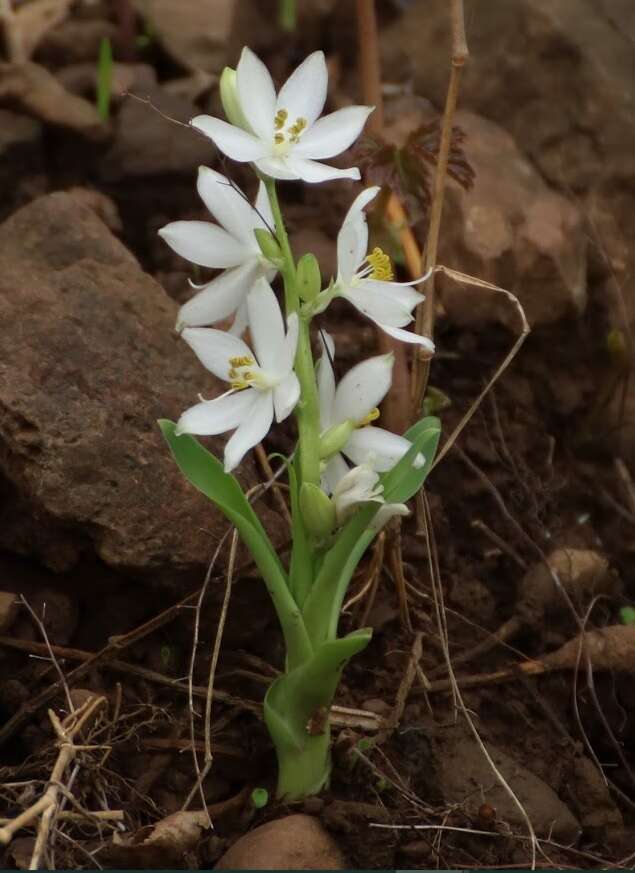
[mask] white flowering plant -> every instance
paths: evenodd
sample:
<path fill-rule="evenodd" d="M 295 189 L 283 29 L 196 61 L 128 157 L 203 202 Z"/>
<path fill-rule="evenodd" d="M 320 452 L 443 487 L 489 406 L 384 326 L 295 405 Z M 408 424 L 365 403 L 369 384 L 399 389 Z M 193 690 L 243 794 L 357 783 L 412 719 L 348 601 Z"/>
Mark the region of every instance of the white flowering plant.
<path fill-rule="evenodd" d="M 440 430 L 438 419 L 426 416 L 400 436 L 377 426 L 378 406 L 391 388 L 393 355 L 378 355 L 353 366 L 336 385 L 334 341 L 323 329 L 315 338 L 322 352 L 316 364 L 312 352 L 311 320 L 341 296 L 393 338 L 434 351 L 430 340 L 405 329 L 423 296 L 408 283 L 395 283 L 389 258 L 378 247 L 369 253 L 365 209 L 379 189 L 367 188 L 353 202 L 337 238 L 338 272 L 324 288 L 317 259 L 309 252 L 296 261 L 292 255 L 278 199 L 276 180 L 300 179 L 313 184 L 335 179 L 360 179 L 358 169 L 338 170 L 320 162 L 346 150 L 358 136 L 372 107 L 354 106 L 320 117 L 326 99 L 327 71 L 323 52 L 311 53 L 277 93 L 266 66 L 246 47 L 235 70 L 226 68 L 221 79 L 221 97 L 227 121 L 202 115 L 190 122 L 231 159 L 252 164 L 260 184 L 254 205 L 225 176 L 205 167 L 199 171 L 198 192 L 216 222 L 176 221 L 161 229 L 160 234 L 172 250 L 193 263 L 222 271 L 212 280 L 195 288 L 196 294 L 179 310 L 177 330 L 204 366 L 228 386 L 218 398 L 202 399 L 184 412 L 177 423 L 164 420 L 159 424 L 180 469 L 230 520 L 250 551 L 271 596 L 287 647 L 283 674 L 272 683 L 265 698 L 264 715 L 278 758 L 278 796 L 292 801 L 318 792 L 328 784 L 330 773 L 329 713 L 343 668 L 351 657 L 367 647 L 373 631 L 366 627 L 338 637 L 340 613 L 353 572 L 376 535 L 391 517 L 409 514 L 406 502 L 422 487 L 436 451 Z M 292 529 L 291 554 L 285 567 L 233 472 L 248 452 L 266 437 L 273 423 L 285 421 L 293 412 L 297 423 L 297 446 L 286 462 Z M 231 432 L 222 463 L 194 438 Z M 282 309 L 270 284 L 280 274 L 285 301 Z M 234 321 L 228 331 L 209 326 L 231 317 Z"/>

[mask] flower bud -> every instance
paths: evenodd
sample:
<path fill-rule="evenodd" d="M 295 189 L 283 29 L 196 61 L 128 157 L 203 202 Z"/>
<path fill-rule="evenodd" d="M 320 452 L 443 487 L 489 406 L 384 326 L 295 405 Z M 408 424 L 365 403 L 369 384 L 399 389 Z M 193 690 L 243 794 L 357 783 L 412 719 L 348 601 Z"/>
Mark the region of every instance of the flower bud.
<path fill-rule="evenodd" d="M 328 429 L 320 438 L 319 451 L 320 459 L 328 458 L 341 450 L 348 441 L 354 429 L 354 424 L 350 419 Z"/>
<path fill-rule="evenodd" d="M 302 516 L 307 531 L 312 535 L 320 538 L 328 536 L 336 525 L 336 516 L 334 504 L 331 500 L 317 485 L 305 482 L 300 488 L 299 503 Z"/>
<path fill-rule="evenodd" d="M 297 272 L 298 292 L 301 299 L 307 302 L 310 302 L 316 299 L 321 289 L 321 275 L 319 265 L 315 256 L 311 253 L 305 253 L 299 260 L 297 266 Z"/>
<path fill-rule="evenodd" d="M 252 131 L 244 115 L 239 102 L 236 85 L 236 70 L 229 67 L 225 67 L 221 75 L 219 84 L 221 101 L 226 118 L 230 123 L 247 131 Z"/>
<path fill-rule="evenodd" d="M 276 239 L 269 231 L 264 228 L 254 228 L 254 234 L 262 253 L 267 260 L 277 266 L 282 266 L 284 259 L 280 247 Z"/>

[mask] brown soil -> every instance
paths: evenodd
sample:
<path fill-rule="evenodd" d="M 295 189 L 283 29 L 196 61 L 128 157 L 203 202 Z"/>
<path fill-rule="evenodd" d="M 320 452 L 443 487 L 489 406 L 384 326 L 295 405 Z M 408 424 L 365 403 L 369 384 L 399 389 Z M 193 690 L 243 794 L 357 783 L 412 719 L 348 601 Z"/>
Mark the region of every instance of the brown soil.
<path fill-rule="evenodd" d="M 390 717 L 418 634 L 422 635 L 421 671 L 434 683 L 429 691 L 417 675 L 396 727 L 373 746 L 357 727 L 336 729 L 333 781 L 328 793 L 291 809 L 319 816 L 353 868 L 526 866 L 532 862 L 527 819 L 541 838 L 537 864 L 570 867 L 611 866 L 635 853 L 635 718 L 632 675 L 615 670 L 587 675 L 584 668 L 531 677 L 518 673 L 503 683 L 463 688 L 459 700 L 448 687 L 438 616 L 425 539 L 412 517 L 404 525 L 401 541 L 413 633 L 404 627 L 392 575 L 386 565 L 368 620 L 375 630 L 372 645 L 348 667 L 336 703 Z M 598 598 L 585 620 L 595 627 L 620 623 L 619 610 L 634 599 L 633 514 L 614 463 L 622 454 L 619 408 L 599 401 L 614 372 L 604 339 L 611 327 L 602 272 L 591 276 L 585 314 L 536 329 L 451 451 L 430 476 L 427 487 L 451 658 L 469 650 L 515 615 L 519 585 L 527 569 L 559 547 L 589 549 L 607 557 L 614 580 L 611 593 Z M 179 811 L 196 780 L 190 751 L 190 713 L 186 688 L 168 685 L 187 676 L 193 637 L 193 600 L 128 645 L 70 683 L 106 696 L 110 705 L 91 737 L 111 750 L 80 770 L 71 793 L 84 808 L 124 810 L 127 834 Z M 274 801 L 257 811 L 249 798 L 253 787 L 267 787 L 272 797 L 276 763 L 256 706 L 283 656 L 280 636 L 263 588 L 244 560 L 234 585 L 216 678 L 213 726 L 214 761 L 202 790 L 215 826 L 171 864 L 211 867 L 241 834 L 290 810 Z M 120 179 L 101 169 L 105 146 L 46 123 L 40 140 L 7 149 L 0 159 L 3 219 L 42 193 L 79 186 L 98 190 L 112 199 L 122 220 L 120 239 L 176 300 L 184 298 L 186 275 L 155 234 L 165 221 L 198 214 L 192 172 Z M 45 623 L 54 649 L 66 676 L 81 662 L 81 652 L 98 652 L 114 637 L 128 634 L 199 588 L 203 576 L 187 572 L 158 584 L 151 573 L 131 575 L 108 568 L 87 545 L 71 571 L 53 574 L 33 558 L 6 550 L 0 556 L 1 590 L 22 594 Z M 514 341 L 503 327 L 460 328 L 441 317 L 429 382 L 450 398 L 442 415 L 444 434 L 449 435 Z M 44 789 L 56 754 L 47 707 L 65 713 L 65 695 L 58 691 L 7 734 L 0 731 L 0 816 L 15 817 Z M 25 608 L 0 640 L 0 722 L 6 722 L 59 679 Z M 458 668 L 457 675 L 485 675 L 556 649 L 579 632 L 577 620 L 563 601 L 540 622 Z M 69 829 L 55 841 L 55 866 L 162 866 L 165 858 L 112 848 L 111 832 L 86 825 Z M 350 194 L 334 186 L 309 190 L 290 184 L 282 196 L 290 204 L 291 232 L 312 225 L 333 240 Z M 334 306 L 323 323 L 336 335 L 345 367 L 374 348 L 375 336 L 343 306 Z M 223 574 L 213 579 L 201 613 L 194 685 L 205 687 L 224 589 Z M 2 867 L 21 867 L 31 854 L 33 832 L 25 830 L 0 856 Z M 522 800 L 523 814 L 510 802 L 467 724 L 466 712 L 492 758 Z M 161 82 L 175 77 L 173 63 L 156 44 L 143 59 L 157 66 Z M 7 479 L 2 486 L 3 516 L 20 510 L 20 497 Z M 203 698 L 195 698 L 195 731 L 201 760 Z M 342 619 L 342 630 L 354 629 L 363 611 L 364 599 Z M 268 449 L 288 450 L 291 431 L 272 437 Z M 350 593 L 362 589 L 370 558 L 360 568 Z M 550 839 L 548 807 L 557 823 Z M 238 170 L 237 181 L 249 188 L 248 176 Z M 210 146 L 208 163 L 218 165 Z"/>

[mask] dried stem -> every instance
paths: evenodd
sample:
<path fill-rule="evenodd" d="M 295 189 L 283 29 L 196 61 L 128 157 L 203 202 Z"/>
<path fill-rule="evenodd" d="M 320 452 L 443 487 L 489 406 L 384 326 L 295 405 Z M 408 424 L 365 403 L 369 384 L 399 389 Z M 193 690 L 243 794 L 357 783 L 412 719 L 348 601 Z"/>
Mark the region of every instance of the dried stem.
<path fill-rule="evenodd" d="M 381 136 L 384 124 L 383 98 L 381 88 L 381 78 L 375 0 L 356 0 L 359 55 L 359 71 L 364 102 L 375 107 L 369 118 L 366 126 L 369 133 Z M 403 343 L 396 341 L 378 328 L 376 333 L 378 345 L 381 353 L 394 353 L 394 361 L 391 391 L 384 401 L 384 415 L 387 429 L 401 434 L 408 426 L 408 402 L 410 381 L 406 351 Z"/>
<path fill-rule="evenodd" d="M 454 118 L 458 97 L 462 70 L 468 58 L 468 50 L 465 33 L 463 0 L 450 0 L 452 47 L 450 78 L 442 122 L 440 144 L 433 185 L 433 193 L 429 226 L 425 251 L 424 272 L 437 266 L 438 244 Z M 426 388 L 429 374 L 429 359 L 418 347 L 415 352 L 411 390 L 411 400 L 414 420 L 418 418 Z M 435 287 L 435 277 L 433 273 L 427 285 L 426 299 L 417 312 L 415 331 L 433 339 L 436 300 Z"/>
<path fill-rule="evenodd" d="M 11 0 L 0 0 L 0 19 L 3 25 L 6 50 L 9 61 L 13 63 L 23 63 L 27 60 L 27 56 L 22 36 L 12 4 Z"/>

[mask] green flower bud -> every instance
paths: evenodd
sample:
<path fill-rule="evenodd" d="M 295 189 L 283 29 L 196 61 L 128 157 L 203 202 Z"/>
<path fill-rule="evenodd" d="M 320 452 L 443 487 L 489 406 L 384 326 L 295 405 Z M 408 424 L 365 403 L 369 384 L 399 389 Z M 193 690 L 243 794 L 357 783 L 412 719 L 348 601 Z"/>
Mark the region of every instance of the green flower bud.
<path fill-rule="evenodd" d="M 336 525 L 336 514 L 334 505 L 330 498 L 315 484 L 304 482 L 301 487 L 299 497 L 299 504 L 303 520 L 306 528 L 311 535 L 320 538 L 328 536 Z"/>
<path fill-rule="evenodd" d="M 279 245 L 276 239 L 269 231 L 264 228 L 254 228 L 254 234 L 264 257 L 275 265 L 280 266 L 285 262 Z"/>
<path fill-rule="evenodd" d="M 230 123 L 247 131 L 251 132 L 251 128 L 244 115 L 239 102 L 236 85 L 236 70 L 229 67 L 225 67 L 221 76 L 219 85 L 221 101 L 226 118 Z"/>
<path fill-rule="evenodd" d="M 349 439 L 355 427 L 353 422 L 348 420 L 330 428 L 320 437 L 319 452 L 321 459 L 328 458 L 342 449 Z"/>
<path fill-rule="evenodd" d="M 319 265 L 315 256 L 311 253 L 306 253 L 299 260 L 297 266 L 297 272 L 298 292 L 301 299 L 305 301 L 310 302 L 316 299 L 321 290 L 321 275 Z"/>

